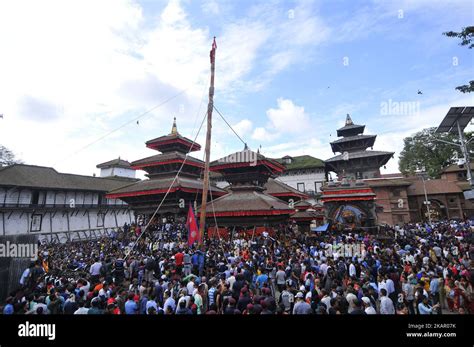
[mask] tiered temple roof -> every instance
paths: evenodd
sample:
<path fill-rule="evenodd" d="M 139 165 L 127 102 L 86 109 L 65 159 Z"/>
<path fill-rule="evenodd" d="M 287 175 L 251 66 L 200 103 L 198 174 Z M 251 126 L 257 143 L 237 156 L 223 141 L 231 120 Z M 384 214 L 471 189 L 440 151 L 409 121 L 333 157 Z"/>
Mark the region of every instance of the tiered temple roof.
<path fill-rule="evenodd" d="M 160 211 L 175 213 L 185 213 L 188 202 L 200 201 L 204 182 L 200 179 L 205 164 L 199 159 L 189 156 L 188 152 L 200 150 L 200 145 L 185 137 L 181 136 L 178 132 L 175 118 L 174 120 L 171 133 L 146 142 L 147 147 L 162 152 L 158 154 L 135 161 L 131 163 L 132 168 L 146 171 L 148 179 L 111 191 L 106 196 L 110 198 L 119 198 L 130 204 L 135 211 L 152 214 L 167 192 L 169 193 Z M 227 193 L 211 184 L 210 189 L 214 197 L 218 197 Z M 179 207 L 177 202 L 183 198 L 186 202 L 186 208 Z M 179 171 L 179 177 L 174 178 Z"/>
<path fill-rule="evenodd" d="M 365 129 L 365 125 L 360 125 L 354 124 L 350 116 L 348 114 L 346 118 L 345 126 L 337 130 L 337 135 L 342 138 L 335 141 L 331 142 L 332 151 L 342 153 L 326 160 L 326 170 L 336 172 L 339 178 L 346 177 L 353 179 L 364 179 L 380 177 L 380 167 L 386 164 L 389 159 L 393 157 L 394 152 L 387 152 L 368 150 L 369 147 L 373 147 L 377 135 L 362 135 Z"/>
<path fill-rule="evenodd" d="M 287 219 L 289 215 L 295 211 L 286 202 L 264 192 L 266 183 L 269 178 L 273 178 L 284 170 L 283 166 L 277 162 L 262 155 L 245 148 L 243 151 L 234 153 L 211 163 L 210 170 L 221 173 L 224 177 L 226 181 L 230 183 L 229 193 L 208 203 L 207 210 L 207 218 L 209 223 L 214 224 L 213 217 L 219 218 L 218 223 L 224 225 L 239 225 L 243 226 L 272 224 L 280 222 Z"/>

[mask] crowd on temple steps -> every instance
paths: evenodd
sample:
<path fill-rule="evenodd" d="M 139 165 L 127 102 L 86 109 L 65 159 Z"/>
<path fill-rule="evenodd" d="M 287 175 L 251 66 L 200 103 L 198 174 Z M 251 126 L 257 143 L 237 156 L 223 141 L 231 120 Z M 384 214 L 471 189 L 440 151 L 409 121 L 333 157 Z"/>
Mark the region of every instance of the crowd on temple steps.
<path fill-rule="evenodd" d="M 473 268 L 473 243 L 471 222 L 447 221 L 430 224 L 409 224 L 392 227 L 387 226 L 374 235 L 364 231 L 299 232 L 292 224 L 280 225 L 276 232 L 252 235 L 236 232 L 228 238 L 216 237 L 204 240 L 204 244 L 188 246 L 187 230 L 183 224 L 169 220 L 152 223 L 144 233 L 140 226 L 126 224 L 111 236 L 97 240 L 42 244 L 39 248 L 39 258 L 23 272 L 17 290 L 11 293 L 2 307 L 3 314 L 145 314 L 151 315 L 252 314 L 322 314 L 419 314 L 474 313 Z"/>

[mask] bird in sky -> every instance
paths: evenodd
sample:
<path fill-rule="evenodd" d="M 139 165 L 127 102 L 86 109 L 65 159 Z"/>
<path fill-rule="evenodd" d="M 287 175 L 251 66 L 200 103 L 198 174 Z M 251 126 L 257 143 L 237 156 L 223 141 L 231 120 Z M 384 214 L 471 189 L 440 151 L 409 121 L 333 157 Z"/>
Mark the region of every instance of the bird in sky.
<path fill-rule="evenodd" d="M 423 94 L 419 89 L 417 93 L 418 94 L 420 95 Z"/>

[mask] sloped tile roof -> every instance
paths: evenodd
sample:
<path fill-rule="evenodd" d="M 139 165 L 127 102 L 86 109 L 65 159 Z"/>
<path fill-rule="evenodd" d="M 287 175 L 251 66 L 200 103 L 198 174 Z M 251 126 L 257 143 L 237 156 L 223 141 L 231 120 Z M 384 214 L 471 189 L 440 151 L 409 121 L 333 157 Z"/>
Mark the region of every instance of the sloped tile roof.
<path fill-rule="evenodd" d="M 0 185 L 5 186 L 12 186 L 38 188 L 58 189 L 69 190 L 98 191 L 106 192 L 110 190 L 119 188 L 129 184 L 134 179 L 117 177 L 111 178 L 104 178 L 81 175 L 61 173 L 50 167 L 37 166 L 21 164 L 14 164 L 0 169 Z"/>

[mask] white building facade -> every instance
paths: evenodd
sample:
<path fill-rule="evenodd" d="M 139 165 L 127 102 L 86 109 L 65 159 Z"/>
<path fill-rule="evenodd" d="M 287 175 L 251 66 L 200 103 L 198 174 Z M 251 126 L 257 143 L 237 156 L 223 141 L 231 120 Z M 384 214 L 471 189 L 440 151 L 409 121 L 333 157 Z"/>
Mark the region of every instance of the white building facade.
<path fill-rule="evenodd" d="M 120 158 L 105 162 L 97 165 L 96 167 L 100 169 L 100 177 L 106 178 L 107 177 L 120 177 L 135 178 L 136 171 L 131 166 L 130 162 L 124 160 Z"/>
<path fill-rule="evenodd" d="M 326 180 L 324 162 L 317 158 L 307 155 L 303 155 L 301 156 L 286 156 L 277 160 L 286 167 L 285 172 L 277 178 L 277 179 L 286 184 L 299 191 L 307 194 L 311 196 L 319 194 L 322 186 Z"/>
<path fill-rule="evenodd" d="M 55 240 L 62 241 L 66 240 L 98 237 L 117 228 L 134 221 L 134 214 L 125 203 L 117 199 L 106 199 L 105 194 L 109 190 L 130 184 L 135 181 L 124 178 L 103 178 L 59 173 L 52 168 L 19 164 L 0 168 L 0 236 L 31 234 L 38 235 L 40 239 Z"/>

